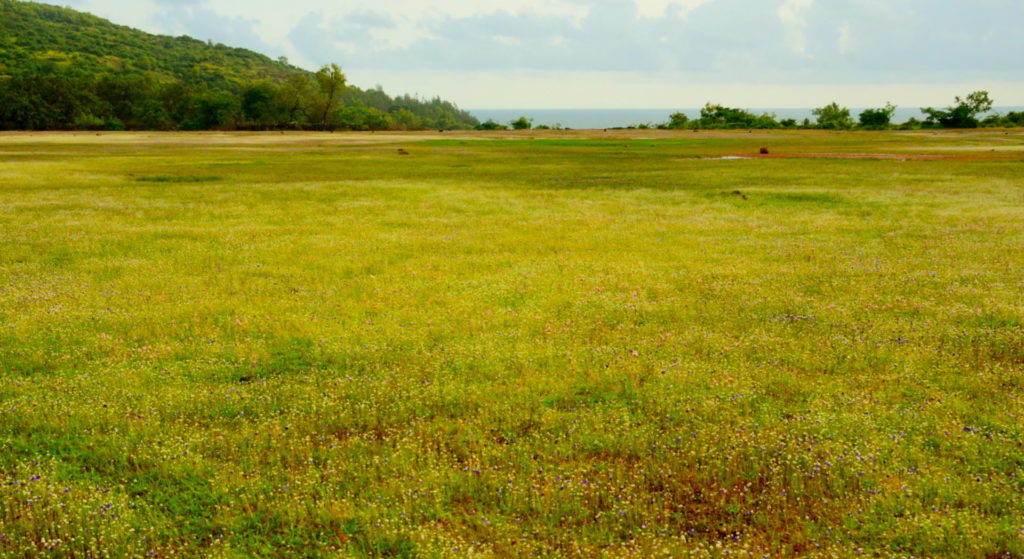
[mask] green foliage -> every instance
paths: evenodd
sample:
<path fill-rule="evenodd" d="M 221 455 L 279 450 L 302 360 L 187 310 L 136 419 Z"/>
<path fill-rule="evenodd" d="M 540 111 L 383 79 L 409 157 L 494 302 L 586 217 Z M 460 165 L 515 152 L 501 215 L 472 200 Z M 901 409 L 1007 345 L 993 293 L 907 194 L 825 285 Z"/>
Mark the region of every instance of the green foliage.
<path fill-rule="evenodd" d="M 984 127 L 1002 127 L 1011 128 L 1024 126 L 1024 111 L 1011 111 L 1005 115 L 995 114 L 989 115 L 979 124 Z"/>
<path fill-rule="evenodd" d="M 694 128 L 713 129 L 735 129 L 739 128 L 760 129 L 770 129 L 780 127 L 774 114 L 767 114 L 757 115 L 741 109 L 727 107 L 720 105 L 708 103 L 701 109 L 700 118 L 693 122 Z"/>
<path fill-rule="evenodd" d="M 899 125 L 899 130 L 919 130 L 924 127 L 924 123 L 917 119 L 912 117 L 905 122 Z"/>
<path fill-rule="evenodd" d="M 333 115 L 330 127 L 340 129 L 362 131 L 368 131 L 384 130 L 398 123 L 389 114 L 372 107 L 361 107 L 347 106 L 338 108 Z"/>
<path fill-rule="evenodd" d="M 259 129 L 270 129 L 276 127 L 283 122 L 287 122 L 284 118 L 286 107 L 283 103 L 277 102 L 279 98 L 279 88 L 275 83 L 267 81 L 249 83 L 242 91 L 241 102 L 241 109 L 244 120 Z"/>
<path fill-rule="evenodd" d="M 288 64 L 287 59 L 273 60 L 255 52 L 215 45 L 185 37 L 155 36 L 66 8 L 14 0 L 0 0 L 0 129 L 47 129 L 96 128 L 97 122 L 120 123 L 120 128 L 161 130 L 174 129 L 334 129 L 346 125 L 335 118 L 341 105 L 373 109 L 354 121 L 361 128 L 473 128 L 479 121 L 453 104 L 437 98 L 424 100 L 403 95 L 393 99 L 379 89 L 365 91 L 348 85 L 339 66 L 330 64 L 314 74 Z M 383 123 L 379 113 L 395 114 Z"/>
<path fill-rule="evenodd" d="M 322 67 L 314 76 L 317 94 L 311 100 L 312 104 L 310 108 L 312 124 L 315 128 L 322 130 L 332 130 L 336 128 L 336 122 L 332 119 L 332 115 L 339 103 L 346 87 L 346 77 L 337 64 L 330 64 Z"/>
<path fill-rule="evenodd" d="M 240 116 L 241 108 L 237 97 L 226 92 L 220 91 L 212 91 L 201 94 L 193 99 L 187 111 L 187 118 L 183 120 L 179 126 L 183 130 L 207 130 L 236 128 L 235 124 Z"/>
<path fill-rule="evenodd" d="M 500 130 L 507 130 L 508 126 L 494 122 L 494 121 L 490 119 L 476 126 L 476 130 L 485 130 L 489 131 Z"/>
<path fill-rule="evenodd" d="M 851 116 L 849 109 L 845 107 L 840 107 L 837 103 L 833 102 L 831 104 L 818 108 L 812 110 L 812 114 L 817 117 L 817 127 L 829 130 L 846 130 L 854 127 L 854 122 Z"/>
<path fill-rule="evenodd" d="M 249 50 L 209 44 L 192 38 L 159 36 L 114 24 L 89 14 L 50 5 L 13 0 L 1 0 L 0 5 L 0 63 L 10 75 L 23 76 L 59 73 L 72 77 L 87 77 L 113 73 L 137 76 L 147 75 L 161 81 L 180 80 L 238 92 L 246 82 L 256 79 L 280 79 L 303 71 Z"/>
<path fill-rule="evenodd" d="M 944 128 L 977 128 L 979 124 L 978 116 L 992 109 L 993 102 L 987 91 L 975 91 L 963 99 L 957 96 L 953 105 L 944 110 L 929 108 L 920 109 L 927 117 L 925 122 L 932 126 L 940 126 Z"/>
<path fill-rule="evenodd" d="M 689 123 L 690 119 L 686 114 L 680 112 L 676 112 L 669 115 L 669 121 L 667 124 L 667 128 L 672 129 L 681 129 L 686 128 Z"/>
<path fill-rule="evenodd" d="M 527 130 L 532 129 L 533 125 L 532 123 L 532 119 L 528 119 L 524 116 L 522 116 L 510 122 L 509 124 L 513 129 L 518 130 Z"/>
<path fill-rule="evenodd" d="M 861 128 L 880 130 L 889 128 L 892 118 L 895 113 L 897 107 L 888 102 L 884 108 L 869 109 L 863 110 L 859 116 L 859 120 Z"/>

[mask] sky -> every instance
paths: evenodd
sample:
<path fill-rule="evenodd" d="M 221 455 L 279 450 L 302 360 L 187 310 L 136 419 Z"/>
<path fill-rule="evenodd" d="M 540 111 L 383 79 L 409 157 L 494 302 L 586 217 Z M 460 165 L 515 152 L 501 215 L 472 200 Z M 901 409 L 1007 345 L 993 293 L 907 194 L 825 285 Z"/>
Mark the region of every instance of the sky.
<path fill-rule="evenodd" d="M 711 102 L 748 108 L 816 107 L 835 101 L 850 107 L 874 107 L 890 102 L 903 106 L 947 106 L 955 96 L 986 89 L 1000 106 L 1024 105 L 1024 35 L 1018 28 L 1024 17 L 1024 0 L 373 0 L 130 0 L 60 0 L 54 2 L 153 33 L 181 35 L 252 49 L 312 70 L 331 61 L 340 64 L 353 85 L 448 99 L 465 108 L 693 108 Z"/>

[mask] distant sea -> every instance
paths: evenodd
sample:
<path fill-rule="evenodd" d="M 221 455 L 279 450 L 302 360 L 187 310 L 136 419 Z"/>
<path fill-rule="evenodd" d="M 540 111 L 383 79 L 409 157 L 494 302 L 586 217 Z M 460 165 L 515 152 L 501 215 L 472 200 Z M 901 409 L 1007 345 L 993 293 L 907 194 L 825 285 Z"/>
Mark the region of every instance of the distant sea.
<path fill-rule="evenodd" d="M 544 125 L 578 129 L 599 129 L 632 126 L 642 124 L 654 125 L 668 121 L 671 113 L 682 112 L 692 119 L 699 117 L 700 109 L 688 109 L 477 109 L 470 109 L 469 112 L 482 121 L 492 120 L 498 123 L 505 124 L 522 116 L 532 119 L 534 125 Z M 806 118 L 815 121 L 810 108 L 802 109 L 755 108 L 747 110 L 756 114 L 773 113 L 780 119 L 792 118 L 801 121 Z M 919 107 L 898 107 L 893 120 L 897 123 L 905 122 L 911 118 L 924 119 Z M 994 112 L 1024 111 L 1022 106 L 995 107 Z M 864 108 L 851 108 L 851 113 L 855 119 Z"/>

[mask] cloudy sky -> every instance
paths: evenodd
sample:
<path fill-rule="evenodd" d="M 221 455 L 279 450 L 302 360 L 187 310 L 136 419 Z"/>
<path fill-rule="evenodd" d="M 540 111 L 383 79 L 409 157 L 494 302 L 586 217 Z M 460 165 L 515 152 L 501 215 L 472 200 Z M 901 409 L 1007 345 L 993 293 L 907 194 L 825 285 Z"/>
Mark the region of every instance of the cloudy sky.
<path fill-rule="evenodd" d="M 771 108 L 819 106 L 833 100 L 854 107 L 878 106 L 889 100 L 902 106 L 947 105 L 954 95 L 987 88 L 999 105 L 1024 105 L 1024 0 L 373 0 L 131 0 L 61 0 L 50 3 L 69 6 L 150 32 L 193 37 L 256 50 L 310 69 L 329 62 L 339 62 L 355 86 L 383 85 L 388 92 L 443 96 L 466 108 L 690 108 L 712 101 L 744 107 Z"/>

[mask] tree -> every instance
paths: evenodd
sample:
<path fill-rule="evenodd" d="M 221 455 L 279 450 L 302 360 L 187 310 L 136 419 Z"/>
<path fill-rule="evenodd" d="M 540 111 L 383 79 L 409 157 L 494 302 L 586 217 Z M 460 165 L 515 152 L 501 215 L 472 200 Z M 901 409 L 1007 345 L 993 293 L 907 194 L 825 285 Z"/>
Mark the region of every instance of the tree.
<path fill-rule="evenodd" d="M 388 114 L 375 108 L 358 106 L 342 106 L 336 110 L 331 120 L 332 127 L 348 130 L 364 131 L 369 130 L 383 130 L 388 128 L 392 121 Z"/>
<path fill-rule="evenodd" d="M 960 96 L 955 97 L 955 104 L 944 110 L 930 108 L 921 108 L 922 112 L 927 115 L 926 123 L 933 126 L 938 125 L 945 128 L 977 128 L 979 123 L 978 116 L 992 109 L 993 103 L 987 91 L 974 91 L 963 100 Z"/>
<path fill-rule="evenodd" d="M 0 81 L 0 127 L 8 129 L 27 129 L 54 130 L 71 128 L 77 117 L 90 113 L 90 109 L 94 109 L 97 101 L 87 90 L 86 84 L 79 80 L 58 76 L 35 76 L 27 78 L 13 78 Z"/>
<path fill-rule="evenodd" d="M 689 117 L 683 113 L 679 112 L 676 112 L 669 115 L 669 123 L 667 124 L 667 128 L 672 129 L 681 129 L 686 128 L 689 122 Z"/>
<path fill-rule="evenodd" d="M 332 127 L 330 118 L 346 89 L 346 77 L 337 64 L 330 64 L 323 67 L 314 75 L 318 95 L 315 100 L 314 109 L 315 126 L 323 131 Z"/>
<path fill-rule="evenodd" d="M 884 108 L 870 109 L 864 110 L 859 116 L 860 126 L 867 129 L 887 129 L 891 124 L 891 120 L 897 107 L 888 102 Z"/>
<path fill-rule="evenodd" d="M 189 117 L 181 122 L 179 127 L 184 130 L 207 130 L 228 128 L 233 124 L 233 120 L 240 114 L 240 104 L 236 97 L 226 92 L 210 91 L 192 99 Z"/>
<path fill-rule="evenodd" d="M 422 128 L 422 124 L 420 118 L 408 109 L 403 107 L 397 107 L 390 111 L 390 116 L 395 125 L 402 129 L 411 130 Z"/>
<path fill-rule="evenodd" d="M 271 82 L 264 81 L 249 84 L 242 90 L 241 106 L 242 114 L 248 126 L 261 129 L 265 129 L 273 126 L 280 121 L 279 108 L 274 102 L 278 95 L 277 87 Z"/>
<path fill-rule="evenodd" d="M 313 94 L 313 87 L 310 80 L 306 75 L 296 74 L 289 77 L 280 85 L 275 103 L 279 110 L 279 127 L 296 129 L 301 128 L 310 120 L 310 116 Z"/>
<path fill-rule="evenodd" d="M 532 119 L 528 119 L 524 116 L 522 116 L 517 119 L 512 121 L 509 123 L 512 128 L 516 130 L 527 130 L 532 129 L 533 125 L 532 123 Z"/>
<path fill-rule="evenodd" d="M 823 129 L 838 130 L 844 130 L 852 128 L 855 124 L 847 107 L 840 107 L 837 103 L 833 102 L 831 104 L 812 110 L 812 114 L 816 116 L 818 126 Z"/>
<path fill-rule="evenodd" d="M 507 130 L 508 128 L 506 125 L 500 124 L 493 121 L 494 120 L 488 120 L 474 127 L 478 130 L 485 130 L 489 131 L 498 130 Z"/>
<path fill-rule="evenodd" d="M 741 109 L 727 107 L 720 105 L 708 103 L 701 110 L 699 119 L 693 122 L 697 128 L 713 129 L 718 128 L 734 129 L 739 128 L 750 128 L 765 129 L 776 128 L 780 126 L 774 114 L 767 114 L 757 115 Z"/>
<path fill-rule="evenodd" d="M 136 126 L 143 129 L 154 130 L 167 130 L 173 127 L 173 123 L 164 106 L 158 99 L 153 98 L 143 101 L 136 113 Z"/>
<path fill-rule="evenodd" d="M 100 76 L 93 87 L 95 94 L 99 100 L 106 104 L 106 109 L 101 116 L 124 123 L 133 128 L 141 126 L 137 121 L 141 114 L 142 108 L 146 101 L 155 96 L 156 85 L 150 77 L 143 75 L 126 75 L 109 74 Z"/>

